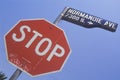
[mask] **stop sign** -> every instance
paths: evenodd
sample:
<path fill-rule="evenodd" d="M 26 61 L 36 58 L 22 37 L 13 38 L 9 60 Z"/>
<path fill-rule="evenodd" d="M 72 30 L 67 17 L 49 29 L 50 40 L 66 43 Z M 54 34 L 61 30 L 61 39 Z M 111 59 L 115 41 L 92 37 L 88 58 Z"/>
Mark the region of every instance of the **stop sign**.
<path fill-rule="evenodd" d="M 52 72 L 59 71 L 61 70 L 70 53 L 70 48 L 67 39 L 63 30 L 59 28 L 55 25 L 51 23 L 44 19 L 40 19 L 38 20 L 22 20 L 17 23 L 5 36 L 5 40 L 7 55 L 7 57 L 10 63 L 11 63 L 21 70 L 26 72 L 33 76 L 35 76 L 41 74 Z"/>

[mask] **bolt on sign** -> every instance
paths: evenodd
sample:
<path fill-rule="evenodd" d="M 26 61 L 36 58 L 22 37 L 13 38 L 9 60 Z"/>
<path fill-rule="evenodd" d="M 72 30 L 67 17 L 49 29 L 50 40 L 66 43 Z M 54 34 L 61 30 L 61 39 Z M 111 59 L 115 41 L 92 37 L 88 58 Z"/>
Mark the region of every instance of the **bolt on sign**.
<path fill-rule="evenodd" d="M 87 28 L 91 28 L 95 27 L 102 28 L 109 31 L 114 32 L 116 31 L 117 27 L 118 24 L 104 19 L 94 16 L 84 12 L 71 8 L 68 7 L 65 13 L 62 18 L 63 20 L 76 24 Z"/>
<path fill-rule="evenodd" d="M 33 76 L 34 76 L 47 73 L 59 71 L 61 70 L 65 62 L 70 54 L 71 49 L 70 48 L 69 44 L 67 40 L 67 38 L 63 30 L 59 28 L 55 25 L 51 23 L 44 19 L 40 19 L 38 20 L 22 20 L 17 23 L 5 36 L 5 40 L 7 55 L 9 62 L 11 63 L 21 70 L 26 72 Z"/>

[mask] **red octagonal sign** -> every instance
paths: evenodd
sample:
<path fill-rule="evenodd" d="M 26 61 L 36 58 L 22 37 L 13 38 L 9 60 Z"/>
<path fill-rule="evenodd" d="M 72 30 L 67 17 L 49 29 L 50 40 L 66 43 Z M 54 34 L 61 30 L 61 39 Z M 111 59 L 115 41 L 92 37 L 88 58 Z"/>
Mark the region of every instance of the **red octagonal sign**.
<path fill-rule="evenodd" d="M 64 32 L 64 31 L 59 28 L 55 25 L 51 23 L 44 19 L 39 19 L 41 20 L 22 20 L 17 23 L 5 36 L 6 49 L 9 62 L 13 64 L 17 67 L 23 71 L 24 71 L 28 73 L 33 76 L 35 76 L 41 74 L 58 71 L 60 71 L 68 57 L 70 53 L 70 48 Z"/>

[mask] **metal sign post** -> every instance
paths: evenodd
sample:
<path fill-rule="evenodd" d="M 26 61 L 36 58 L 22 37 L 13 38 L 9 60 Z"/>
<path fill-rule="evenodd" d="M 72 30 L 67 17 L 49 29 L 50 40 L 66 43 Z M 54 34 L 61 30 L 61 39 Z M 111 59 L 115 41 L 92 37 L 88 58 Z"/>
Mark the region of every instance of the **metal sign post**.
<path fill-rule="evenodd" d="M 65 7 L 61 13 L 60 12 L 60 16 L 59 14 L 58 16 L 53 23 L 53 24 L 57 25 L 64 15 L 69 8 L 70 7 Z"/>
<path fill-rule="evenodd" d="M 17 69 L 10 78 L 9 80 L 17 80 L 17 79 L 20 75 L 22 72 L 20 69 Z"/>

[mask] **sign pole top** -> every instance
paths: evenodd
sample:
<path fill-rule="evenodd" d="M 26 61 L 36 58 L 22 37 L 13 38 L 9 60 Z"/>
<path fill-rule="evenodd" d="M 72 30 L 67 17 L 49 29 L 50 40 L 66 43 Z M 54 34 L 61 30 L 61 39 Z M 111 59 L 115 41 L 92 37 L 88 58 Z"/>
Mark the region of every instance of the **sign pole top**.
<path fill-rule="evenodd" d="M 66 12 L 69 8 L 70 7 L 65 7 L 63 10 L 58 16 L 53 23 L 53 24 L 57 25 L 62 18 L 65 14 Z"/>

